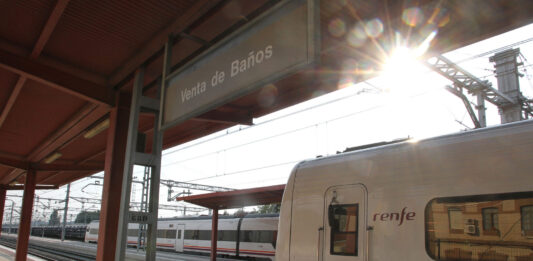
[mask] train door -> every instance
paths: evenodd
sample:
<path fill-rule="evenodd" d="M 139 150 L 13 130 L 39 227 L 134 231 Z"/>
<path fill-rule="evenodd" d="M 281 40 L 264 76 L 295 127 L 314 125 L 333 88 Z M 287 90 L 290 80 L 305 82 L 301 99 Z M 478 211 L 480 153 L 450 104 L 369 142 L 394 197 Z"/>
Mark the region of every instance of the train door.
<path fill-rule="evenodd" d="M 184 239 L 185 225 L 181 224 L 178 224 L 177 226 L 176 239 L 175 250 L 178 252 L 183 252 L 184 250 Z"/>
<path fill-rule="evenodd" d="M 361 183 L 355 185 L 342 185 L 330 187 L 325 193 L 324 222 L 324 228 L 322 238 L 321 256 L 323 261 L 367 261 L 366 215 L 367 190 Z"/>

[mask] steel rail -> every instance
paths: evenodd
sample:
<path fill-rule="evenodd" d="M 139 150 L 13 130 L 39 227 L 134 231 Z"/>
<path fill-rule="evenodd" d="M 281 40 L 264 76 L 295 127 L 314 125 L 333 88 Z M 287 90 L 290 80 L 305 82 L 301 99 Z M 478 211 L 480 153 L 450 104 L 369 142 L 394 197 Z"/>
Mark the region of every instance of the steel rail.
<path fill-rule="evenodd" d="M 65 248 L 57 248 L 49 246 L 43 246 L 35 244 L 30 242 L 29 245 L 28 253 L 35 256 L 48 260 L 69 261 L 73 260 L 86 261 L 93 261 L 96 259 L 96 255 L 69 250 Z M 16 239 L 12 238 L 0 237 L 0 245 L 2 245 L 15 249 L 16 245 Z"/>

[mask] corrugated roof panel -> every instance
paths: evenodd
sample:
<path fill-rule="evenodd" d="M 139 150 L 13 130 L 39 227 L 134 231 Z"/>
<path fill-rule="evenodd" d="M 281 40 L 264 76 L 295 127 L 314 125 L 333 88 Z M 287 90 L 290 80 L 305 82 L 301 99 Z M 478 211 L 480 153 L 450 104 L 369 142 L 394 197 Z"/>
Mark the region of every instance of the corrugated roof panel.
<path fill-rule="evenodd" d="M 15 74 L 5 70 L 1 69 L 0 70 L 0 108 L 4 108 L 19 77 Z M 1 115 L 1 111 L 0 109 L 0 113 Z"/>
<path fill-rule="evenodd" d="M 0 38 L 6 40 L 11 43 L 21 46 L 29 50 L 31 50 L 38 38 L 43 27 L 51 12 L 55 1 L 45 0 L 17 0 L 15 1 L 0 1 Z"/>
<path fill-rule="evenodd" d="M 195 1 L 71 1 L 69 4 L 44 50 L 45 54 L 100 74 L 109 75 L 138 49 L 154 35 L 185 12 Z"/>
<path fill-rule="evenodd" d="M 83 100 L 53 88 L 39 84 L 31 80 L 27 80 L 14 105 L 12 110 L 1 129 L 3 132 L 10 133 L 8 136 L 0 135 L 0 151 L 7 151 L 19 156 L 25 156 L 32 152 L 34 148 L 40 144 L 50 135 L 74 114 L 78 110 L 86 103 Z"/>

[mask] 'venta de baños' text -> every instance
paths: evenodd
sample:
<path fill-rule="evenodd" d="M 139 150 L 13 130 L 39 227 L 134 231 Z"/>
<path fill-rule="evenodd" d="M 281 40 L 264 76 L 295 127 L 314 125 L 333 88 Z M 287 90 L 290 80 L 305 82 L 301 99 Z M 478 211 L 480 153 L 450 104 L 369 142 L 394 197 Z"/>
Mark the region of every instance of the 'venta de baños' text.
<path fill-rule="evenodd" d="M 230 67 L 230 77 L 233 78 L 239 75 L 272 58 L 274 53 L 274 49 L 272 45 L 267 45 L 264 49 L 256 51 L 249 51 L 248 56 L 241 59 L 237 59 L 231 62 Z M 188 101 L 197 96 L 198 96 L 206 91 L 210 82 L 210 87 L 215 87 L 223 83 L 226 77 L 226 73 L 222 70 L 223 71 L 217 71 L 213 75 L 209 81 L 199 81 L 192 87 L 181 90 L 181 102 L 183 103 Z"/>

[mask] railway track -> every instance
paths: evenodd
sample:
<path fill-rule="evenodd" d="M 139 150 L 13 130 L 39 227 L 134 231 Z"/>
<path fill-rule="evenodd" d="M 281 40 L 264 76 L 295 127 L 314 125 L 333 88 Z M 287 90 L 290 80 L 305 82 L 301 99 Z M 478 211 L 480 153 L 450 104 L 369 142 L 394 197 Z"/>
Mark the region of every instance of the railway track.
<path fill-rule="evenodd" d="M 68 249 L 56 247 L 49 245 L 44 246 L 39 244 L 40 245 L 29 242 L 28 253 L 35 256 L 46 260 L 69 261 L 75 260 L 82 261 L 93 261 L 97 258 L 94 255 L 77 251 L 73 251 Z M 12 238 L 8 238 L 2 237 L 0 240 L 0 244 L 14 249 L 16 248 L 16 239 Z"/>

